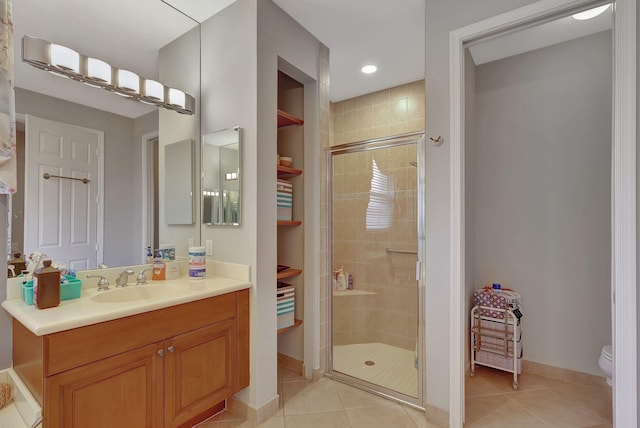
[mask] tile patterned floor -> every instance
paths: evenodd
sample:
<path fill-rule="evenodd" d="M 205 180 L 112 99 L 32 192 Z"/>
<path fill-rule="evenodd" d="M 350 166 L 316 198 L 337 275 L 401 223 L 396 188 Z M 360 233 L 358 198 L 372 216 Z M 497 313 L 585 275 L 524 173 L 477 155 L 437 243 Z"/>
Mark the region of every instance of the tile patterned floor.
<path fill-rule="evenodd" d="M 511 385 L 512 374 L 484 367 L 477 367 L 475 377 L 466 382 L 466 419 L 465 428 L 500 428 L 504 427 L 541 428 L 612 428 L 611 388 L 596 388 L 557 380 L 527 373 L 519 377 L 519 391 L 514 391 Z M 257 426 L 225 411 L 200 424 L 197 428 L 395 428 L 436 428 L 437 426 L 426 421 L 423 413 L 409 407 L 398 404 L 324 377 L 313 384 L 288 369 L 280 369 L 279 374 L 279 385 L 278 392 L 281 398 L 280 411 L 269 420 Z"/>
<path fill-rule="evenodd" d="M 580 428 L 612 428 L 612 409 L 611 388 L 598 388 L 567 382 L 526 373 L 519 377 L 519 391 L 512 390 L 512 373 L 477 366 L 475 377 L 468 380 L 466 384 L 466 419 L 465 428 L 500 428 L 504 427 L 549 428 L 575 427 Z"/>
<path fill-rule="evenodd" d="M 322 378 L 313 384 L 290 370 L 281 368 L 279 372 L 279 386 L 278 390 L 281 400 L 279 412 L 267 421 L 257 426 L 225 411 L 198 425 L 197 428 L 406 428 L 437 428 L 437 425 L 427 423 L 424 417 L 424 413 L 327 378 Z"/>

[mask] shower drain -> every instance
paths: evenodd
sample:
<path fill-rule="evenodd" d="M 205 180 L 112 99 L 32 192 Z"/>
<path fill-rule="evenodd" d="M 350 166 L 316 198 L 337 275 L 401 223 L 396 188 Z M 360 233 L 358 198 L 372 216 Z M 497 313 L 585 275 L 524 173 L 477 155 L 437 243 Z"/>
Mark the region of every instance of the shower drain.
<path fill-rule="evenodd" d="M 371 366 L 375 365 L 375 362 L 370 360 L 368 360 L 363 363 L 366 365 Z"/>

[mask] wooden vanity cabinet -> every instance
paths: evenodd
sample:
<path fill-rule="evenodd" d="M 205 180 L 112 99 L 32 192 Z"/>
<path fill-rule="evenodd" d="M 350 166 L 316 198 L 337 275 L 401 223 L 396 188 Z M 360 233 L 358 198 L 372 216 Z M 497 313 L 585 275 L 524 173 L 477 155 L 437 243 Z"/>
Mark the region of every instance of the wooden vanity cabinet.
<path fill-rule="evenodd" d="M 14 319 L 14 367 L 43 407 L 45 428 L 125 427 L 190 427 L 223 409 L 225 399 L 249 384 L 249 290 L 231 293 L 107 322 L 37 337 Z"/>

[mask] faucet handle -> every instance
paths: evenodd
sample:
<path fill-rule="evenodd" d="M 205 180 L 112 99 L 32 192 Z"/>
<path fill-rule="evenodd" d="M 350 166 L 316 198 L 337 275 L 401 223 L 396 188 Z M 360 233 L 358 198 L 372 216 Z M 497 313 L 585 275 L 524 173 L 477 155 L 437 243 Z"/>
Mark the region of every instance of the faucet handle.
<path fill-rule="evenodd" d="M 109 290 L 109 281 L 102 275 L 88 275 L 85 277 L 90 278 L 100 278 L 98 282 L 98 291 L 105 291 Z"/>
<path fill-rule="evenodd" d="M 136 279 L 136 285 L 145 285 L 147 279 L 145 273 L 147 271 L 149 271 L 153 269 L 153 267 L 148 267 L 141 270 Z"/>

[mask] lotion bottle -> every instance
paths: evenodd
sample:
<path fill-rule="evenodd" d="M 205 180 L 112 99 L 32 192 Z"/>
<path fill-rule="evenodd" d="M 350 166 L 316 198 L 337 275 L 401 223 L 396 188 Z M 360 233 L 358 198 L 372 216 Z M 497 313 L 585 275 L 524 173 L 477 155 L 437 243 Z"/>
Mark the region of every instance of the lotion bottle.
<path fill-rule="evenodd" d="M 166 267 L 164 259 L 161 257 L 160 250 L 156 250 L 156 256 L 154 259 L 152 269 L 152 280 L 166 280 Z"/>

